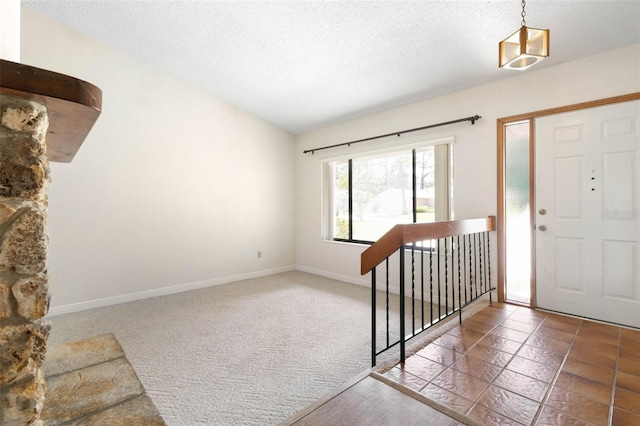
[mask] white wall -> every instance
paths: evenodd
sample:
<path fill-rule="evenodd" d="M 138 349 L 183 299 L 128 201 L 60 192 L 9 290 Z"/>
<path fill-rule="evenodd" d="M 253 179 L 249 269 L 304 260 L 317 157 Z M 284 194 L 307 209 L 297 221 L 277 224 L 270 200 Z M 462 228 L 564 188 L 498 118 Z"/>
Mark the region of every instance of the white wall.
<path fill-rule="evenodd" d="M 474 125 L 464 123 L 365 145 L 372 148 L 455 135 L 455 218 L 485 217 L 496 213 L 496 118 L 640 91 L 640 45 L 548 68 L 515 74 L 509 79 L 356 119 L 345 123 L 294 136 L 66 28 L 23 7 L 22 12 L 22 62 L 81 78 L 99 86 L 104 91 L 103 114 L 71 164 L 52 164 L 53 183 L 49 195 L 49 226 L 51 238 L 49 268 L 53 314 L 236 280 L 294 268 L 366 285 L 369 279 L 359 276 L 359 262 L 364 246 L 322 241 L 320 159 L 361 149 L 363 145 L 302 155 L 306 149 L 478 114 L 484 117 Z"/>
<path fill-rule="evenodd" d="M 49 222 L 50 240 L 49 271 L 53 314 L 221 283 L 295 268 L 294 163 L 294 136 L 175 79 L 76 33 L 56 22 L 23 7 L 22 12 L 22 63 L 71 75 L 93 83 L 103 90 L 103 112 L 73 161 L 69 164 L 51 163 L 52 181 L 49 196 Z"/>
<path fill-rule="evenodd" d="M 456 219 L 484 217 L 497 214 L 497 148 L 496 119 L 513 115 L 631 93 L 640 91 L 640 45 L 633 45 L 619 50 L 538 70 L 533 69 L 523 73 L 508 71 L 514 77 L 498 82 L 480 86 L 438 98 L 412 104 L 298 135 L 296 156 L 297 264 L 299 269 L 355 283 L 368 285 L 370 278 L 359 276 L 360 255 L 366 246 L 323 241 L 321 237 L 322 220 L 320 159 L 344 154 L 366 148 L 362 144 L 303 155 L 304 150 L 474 115 L 483 116 L 475 125 L 466 123 L 432 129 L 409 136 L 368 143 L 367 147 L 376 148 L 414 141 L 418 138 L 431 139 L 449 136 L 455 136 L 454 153 L 454 206 Z M 494 263 L 497 250 L 493 250 L 492 255 Z"/>
<path fill-rule="evenodd" d="M 20 62 L 20 13 L 21 9 L 20 4 L 20 0 L 2 0 L 0 3 L 0 58 L 15 62 Z"/>

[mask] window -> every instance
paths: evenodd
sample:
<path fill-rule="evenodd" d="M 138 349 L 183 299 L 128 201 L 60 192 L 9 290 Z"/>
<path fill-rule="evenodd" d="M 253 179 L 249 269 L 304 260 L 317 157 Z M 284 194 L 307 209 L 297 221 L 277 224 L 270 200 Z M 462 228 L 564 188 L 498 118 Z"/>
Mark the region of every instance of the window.
<path fill-rule="evenodd" d="M 325 164 L 325 170 L 328 176 L 328 239 L 352 242 L 374 242 L 396 224 L 440 221 L 451 219 L 452 175 L 452 143 L 437 145 L 425 146 L 372 156 L 333 161 Z"/>

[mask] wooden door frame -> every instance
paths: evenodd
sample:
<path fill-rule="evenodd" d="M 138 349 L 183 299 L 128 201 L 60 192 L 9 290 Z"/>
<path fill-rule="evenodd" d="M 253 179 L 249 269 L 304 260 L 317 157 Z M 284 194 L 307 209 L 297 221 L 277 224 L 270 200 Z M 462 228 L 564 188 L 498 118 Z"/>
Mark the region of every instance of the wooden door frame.
<path fill-rule="evenodd" d="M 530 224 L 534 224 L 535 216 L 535 160 L 535 119 L 540 117 L 624 102 L 636 100 L 640 100 L 640 91 L 629 94 L 564 106 L 505 117 L 497 118 L 497 185 L 498 191 L 497 222 L 498 270 L 497 279 L 498 301 L 505 302 L 506 288 L 506 243 L 505 184 L 505 124 L 529 120 L 530 129 L 529 146 L 529 181 Z M 536 280 L 535 241 L 535 231 L 531 225 L 531 267 L 530 300 L 529 307 L 536 308 L 535 289 Z"/>

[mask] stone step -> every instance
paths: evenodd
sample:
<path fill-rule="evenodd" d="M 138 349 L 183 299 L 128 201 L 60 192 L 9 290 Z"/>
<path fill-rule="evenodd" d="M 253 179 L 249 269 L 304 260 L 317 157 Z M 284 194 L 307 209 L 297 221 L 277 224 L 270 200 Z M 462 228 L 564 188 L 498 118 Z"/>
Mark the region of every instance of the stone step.
<path fill-rule="evenodd" d="M 116 424 L 121 425 L 165 425 L 155 406 L 146 394 L 144 388 L 115 336 L 109 333 L 60 345 L 50 348 L 43 366 L 43 370 L 48 388 L 41 416 L 44 424 L 49 426 L 62 425 Z"/>

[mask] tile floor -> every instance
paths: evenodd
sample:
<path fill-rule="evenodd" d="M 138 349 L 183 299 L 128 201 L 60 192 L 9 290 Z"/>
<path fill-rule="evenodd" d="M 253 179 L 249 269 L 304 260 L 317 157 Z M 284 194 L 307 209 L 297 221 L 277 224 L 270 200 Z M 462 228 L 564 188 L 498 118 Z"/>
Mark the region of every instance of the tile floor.
<path fill-rule="evenodd" d="M 505 304 L 495 303 L 465 320 L 400 365 L 388 371 L 385 375 L 453 409 L 488 425 L 640 425 L 640 331 Z"/>

